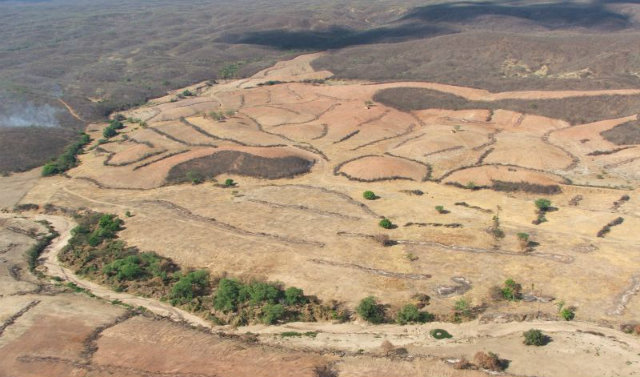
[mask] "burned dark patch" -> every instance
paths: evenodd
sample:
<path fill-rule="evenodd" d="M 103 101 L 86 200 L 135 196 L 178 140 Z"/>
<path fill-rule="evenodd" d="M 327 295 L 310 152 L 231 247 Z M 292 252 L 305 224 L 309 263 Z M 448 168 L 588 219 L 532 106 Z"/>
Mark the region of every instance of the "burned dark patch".
<path fill-rule="evenodd" d="M 266 179 L 273 179 L 288 178 L 309 172 L 315 162 L 299 157 L 291 156 L 276 158 L 269 158 L 253 155 L 245 152 L 233 151 L 221 151 L 211 155 L 198 158 L 181 163 L 173 167 L 169 172 L 166 181 L 172 183 L 184 182 L 187 181 L 187 172 L 194 172 L 199 174 L 206 179 L 215 177 L 222 174 L 235 174 Z"/>
<path fill-rule="evenodd" d="M 473 101 L 451 94 L 428 89 L 400 87 L 380 90 L 374 96 L 375 101 L 402 111 L 411 111 L 429 109 L 463 110 L 470 109 L 507 110 L 565 120 L 573 124 L 580 124 L 632 115 L 640 112 L 640 95 L 612 95 L 572 97 L 559 99 L 541 99 L 537 100 L 509 99 L 494 101 Z M 635 136 L 636 144 L 640 142 L 640 127 L 636 121 L 636 127 L 628 125 L 613 134 L 625 136 L 630 133 Z M 627 140 L 618 144 L 631 144 Z"/>
<path fill-rule="evenodd" d="M 635 145 L 640 144 L 640 120 L 636 119 L 636 120 L 624 123 L 606 131 L 601 132 L 600 135 L 608 141 L 614 144 L 619 145 Z"/>

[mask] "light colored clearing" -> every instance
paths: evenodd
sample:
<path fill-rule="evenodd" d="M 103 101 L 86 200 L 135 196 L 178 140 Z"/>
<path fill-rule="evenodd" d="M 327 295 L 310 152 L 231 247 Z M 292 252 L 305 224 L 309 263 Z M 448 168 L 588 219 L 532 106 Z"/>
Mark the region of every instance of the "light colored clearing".
<path fill-rule="evenodd" d="M 367 181 L 401 178 L 409 179 L 420 182 L 428 175 L 428 168 L 421 164 L 415 162 L 393 157 L 385 156 L 367 156 L 344 164 L 338 171 L 352 178 Z"/>
<path fill-rule="evenodd" d="M 21 200 L 31 188 L 35 186 L 40 178 L 42 169 L 39 167 L 23 173 L 13 173 L 7 177 L 0 177 L 0 186 L 1 190 L 0 197 L 0 209 L 5 208 L 9 209 L 20 202 Z"/>

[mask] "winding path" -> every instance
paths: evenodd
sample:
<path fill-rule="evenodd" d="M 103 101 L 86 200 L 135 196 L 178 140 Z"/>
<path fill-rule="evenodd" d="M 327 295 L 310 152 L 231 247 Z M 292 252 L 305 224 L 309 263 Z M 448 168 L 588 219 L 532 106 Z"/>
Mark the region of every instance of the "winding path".
<path fill-rule="evenodd" d="M 126 304 L 136 307 L 142 306 L 154 313 L 160 316 L 165 317 L 178 322 L 184 322 L 194 326 L 212 328 L 211 324 L 199 317 L 180 309 L 158 301 L 154 299 L 141 297 L 126 293 L 113 291 L 107 287 L 82 279 L 69 269 L 61 265 L 58 259 L 58 255 L 63 248 L 67 245 L 72 236 L 71 229 L 76 225 L 70 220 L 61 216 L 47 215 L 36 215 L 35 220 L 45 220 L 51 223 L 52 225 L 60 235 L 52 241 L 40 257 L 42 264 L 46 269 L 47 275 L 60 278 L 66 281 L 71 282 L 101 298 L 110 301 L 118 300 Z"/>

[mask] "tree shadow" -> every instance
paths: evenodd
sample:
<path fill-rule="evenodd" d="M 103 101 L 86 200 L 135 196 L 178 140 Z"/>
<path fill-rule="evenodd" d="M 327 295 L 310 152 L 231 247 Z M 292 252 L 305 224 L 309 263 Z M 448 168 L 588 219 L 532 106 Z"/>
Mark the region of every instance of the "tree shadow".
<path fill-rule="evenodd" d="M 530 23 L 549 29 L 569 29 L 579 27 L 601 30 L 619 30 L 631 26 L 630 17 L 607 8 L 606 3 L 627 2 L 634 3 L 640 0 L 624 1 L 595 1 L 588 3 L 575 3 L 564 1 L 541 4 L 526 4 L 516 0 L 508 2 L 493 2 L 489 1 L 479 2 L 461 1 L 430 5 L 414 8 L 402 17 L 386 25 L 366 30 L 358 30 L 341 26 L 335 26 L 323 31 L 275 29 L 228 34 L 217 41 L 225 43 L 262 45 L 280 49 L 321 50 L 342 48 L 352 46 L 379 43 L 391 43 L 432 37 L 460 32 L 459 26 L 464 27 L 475 21 L 489 25 L 497 23 L 495 19 L 486 19 L 487 17 L 512 18 L 524 21 L 523 28 L 530 28 Z"/>
<path fill-rule="evenodd" d="M 430 25 L 418 22 L 412 22 L 393 27 L 381 27 L 362 31 L 338 26 L 322 31 L 312 31 L 308 30 L 294 31 L 283 29 L 276 29 L 228 35 L 222 38 L 220 42 L 236 44 L 252 44 L 268 46 L 284 50 L 294 49 L 311 50 L 321 50 L 341 48 L 356 45 L 361 45 L 377 43 L 391 43 L 455 33 L 455 30 L 445 27 Z"/>
<path fill-rule="evenodd" d="M 420 20 L 430 22 L 461 23 L 467 23 L 480 17 L 492 16 L 516 18 L 529 21 L 546 28 L 553 29 L 563 29 L 575 27 L 595 28 L 599 29 L 616 30 L 630 26 L 630 16 L 614 12 L 604 6 L 610 1 L 597 1 L 586 3 L 576 3 L 564 1 L 559 1 L 554 3 L 534 4 L 526 4 L 516 1 L 497 3 L 488 1 L 476 2 L 461 1 L 448 3 L 431 5 L 416 8 L 405 16 L 402 20 Z"/>

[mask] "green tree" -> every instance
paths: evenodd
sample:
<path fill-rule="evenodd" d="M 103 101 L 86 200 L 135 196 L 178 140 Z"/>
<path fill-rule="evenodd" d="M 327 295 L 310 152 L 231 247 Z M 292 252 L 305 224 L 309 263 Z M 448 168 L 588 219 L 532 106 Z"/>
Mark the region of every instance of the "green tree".
<path fill-rule="evenodd" d="M 255 306 L 265 302 L 274 304 L 283 297 L 283 291 L 273 284 L 262 282 L 253 282 L 249 284 L 241 287 L 239 293 L 239 299 L 243 301 L 249 301 L 250 304 Z"/>
<path fill-rule="evenodd" d="M 294 287 L 290 287 L 285 290 L 284 295 L 286 305 L 294 305 L 303 304 L 307 302 L 307 300 L 304 294 L 302 289 Z"/>
<path fill-rule="evenodd" d="M 190 272 L 180 278 L 171 289 L 170 296 L 172 304 L 186 303 L 198 296 L 202 296 L 209 285 L 209 275 L 207 270 L 198 270 L 196 271 Z"/>
<path fill-rule="evenodd" d="M 389 219 L 385 218 L 381 220 L 380 219 L 379 226 L 384 228 L 386 229 L 390 229 L 393 228 L 393 224 Z"/>
<path fill-rule="evenodd" d="M 286 312 L 284 306 L 280 304 L 266 304 L 263 308 L 263 312 L 262 319 L 263 323 L 268 324 L 273 324 L 284 317 Z"/>
<path fill-rule="evenodd" d="M 409 323 L 424 323 L 429 321 L 433 319 L 433 317 L 430 313 L 426 312 L 420 312 L 416 305 L 412 304 L 407 304 L 397 313 L 396 321 L 398 324 L 405 325 Z"/>
<path fill-rule="evenodd" d="M 523 333 L 524 341 L 522 342 L 526 345 L 542 346 L 547 343 L 547 337 L 540 330 L 536 329 L 531 329 Z"/>
<path fill-rule="evenodd" d="M 360 301 L 359 305 L 356 308 L 356 312 L 365 320 L 371 323 L 378 324 L 384 322 L 385 318 L 385 310 L 383 305 L 377 303 L 376 299 L 372 296 L 368 296 Z"/>
<path fill-rule="evenodd" d="M 521 292 L 522 288 L 520 284 L 516 283 L 513 279 L 510 278 L 505 281 L 504 286 L 501 290 L 503 298 L 509 301 L 517 301 L 521 299 Z"/>
<path fill-rule="evenodd" d="M 226 313 L 232 311 L 236 311 L 238 306 L 239 300 L 239 295 L 241 284 L 235 280 L 232 279 L 222 278 L 219 283 L 214 300 L 214 308 L 222 311 Z"/>
<path fill-rule="evenodd" d="M 541 199 L 537 199 L 534 203 L 538 210 L 543 212 L 548 211 L 551 207 L 551 201 L 547 199 L 543 198 L 539 198 Z"/>
<path fill-rule="evenodd" d="M 368 190 L 363 192 L 363 197 L 368 200 L 373 200 L 377 198 L 376 194 L 372 191 L 371 191 Z"/>

